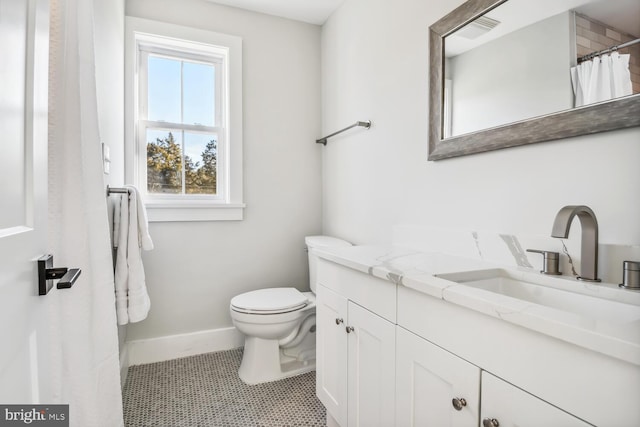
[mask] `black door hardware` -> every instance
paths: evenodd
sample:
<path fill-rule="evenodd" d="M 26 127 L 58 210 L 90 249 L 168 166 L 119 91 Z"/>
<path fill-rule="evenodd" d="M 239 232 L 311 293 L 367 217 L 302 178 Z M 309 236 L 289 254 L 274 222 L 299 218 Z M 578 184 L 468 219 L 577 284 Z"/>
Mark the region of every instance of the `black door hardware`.
<path fill-rule="evenodd" d="M 53 281 L 58 279 L 57 288 L 60 289 L 71 288 L 81 273 L 81 269 L 69 269 L 65 267 L 59 268 L 53 268 L 53 255 L 45 255 L 38 259 L 38 287 L 39 295 L 46 295 L 53 286 Z"/>

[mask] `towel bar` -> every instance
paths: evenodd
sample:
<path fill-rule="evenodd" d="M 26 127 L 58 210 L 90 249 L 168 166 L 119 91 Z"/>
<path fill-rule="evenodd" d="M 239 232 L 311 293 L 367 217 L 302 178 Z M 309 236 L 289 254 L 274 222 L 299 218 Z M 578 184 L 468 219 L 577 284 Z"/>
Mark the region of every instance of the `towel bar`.
<path fill-rule="evenodd" d="M 358 121 L 355 123 L 345 128 L 317 140 L 316 139 L 316 143 L 320 143 L 326 146 L 327 142 L 328 139 L 332 137 L 355 127 L 363 127 L 366 129 L 370 129 L 372 123 L 369 119 L 368 121 Z"/>
<path fill-rule="evenodd" d="M 129 189 L 125 188 L 111 187 L 107 185 L 106 191 L 108 196 L 112 194 L 127 194 Z"/>

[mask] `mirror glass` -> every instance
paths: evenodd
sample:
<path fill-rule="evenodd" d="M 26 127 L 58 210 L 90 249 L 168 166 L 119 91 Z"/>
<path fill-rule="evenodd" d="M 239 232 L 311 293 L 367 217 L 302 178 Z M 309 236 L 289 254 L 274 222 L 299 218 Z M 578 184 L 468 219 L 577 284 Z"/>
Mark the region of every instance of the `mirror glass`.
<path fill-rule="evenodd" d="M 450 138 L 550 114 L 640 93 L 640 42 L 640 25 L 640 0 L 507 0 L 443 37 L 443 80 L 441 134 L 443 142 Z M 591 60 L 591 54 L 600 54 Z"/>

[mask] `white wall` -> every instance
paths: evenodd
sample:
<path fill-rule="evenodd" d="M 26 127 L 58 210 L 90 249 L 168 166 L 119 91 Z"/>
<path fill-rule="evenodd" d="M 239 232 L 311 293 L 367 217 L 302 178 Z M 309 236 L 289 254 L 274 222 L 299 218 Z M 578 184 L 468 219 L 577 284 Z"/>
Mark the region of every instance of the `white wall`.
<path fill-rule="evenodd" d="M 94 0 L 94 36 L 96 71 L 96 80 L 98 115 L 99 129 L 101 141 L 110 147 L 111 166 L 109 175 L 105 175 L 105 183 L 116 187 L 124 184 L 124 117 L 123 113 L 124 97 L 124 0 L 105 1 L 99 0 Z M 122 352 L 126 338 L 126 327 L 118 327 L 119 344 Z M 109 204 L 111 220 L 111 203 L 111 199 Z"/>
<path fill-rule="evenodd" d="M 99 125 L 101 141 L 110 147 L 111 155 L 111 169 L 105 180 L 115 186 L 122 185 L 124 181 L 124 153 L 123 149 L 124 123 L 123 107 L 124 101 L 124 0 L 114 0 L 108 1 L 94 0 L 94 9 L 95 13 L 94 24 L 94 36 L 96 68 L 96 77 Z"/>
<path fill-rule="evenodd" d="M 451 58 L 446 64 L 445 75 L 452 80 L 452 135 L 459 135 L 568 109 L 574 105 L 572 87 L 569 70 L 571 65 L 575 29 L 572 21 L 573 13 L 564 12 L 510 33 Z"/>
<path fill-rule="evenodd" d="M 304 235 L 319 234 L 321 230 L 321 148 L 314 143 L 320 132 L 320 27 L 221 6 L 202 0 L 126 0 L 127 15 L 235 35 L 243 38 L 244 176 L 245 220 L 239 221 L 176 223 L 154 223 L 149 227 L 156 249 L 143 255 L 152 310 L 146 320 L 129 326 L 128 339 L 135 340 L 232 326 L 228 311 L 230 298 L 242 292 L 272 286 L 292 286 L 308 290 L 306 253 L 304 249 Z"/>
<path fill-rule="evenodd" d="M 587 204 L 598 216 L 601 243 L 640 244 L 640 198 L 637 193 L 640 180 L 640 128 L 636 128 L 537 144 L 435 162 L 427 162 L 428 27 L 463 2 L 442 0 L 348 0 L 322 28 L 323 132 L 332 131 L 356 120 L 373 119 L 371 131 L 360 130 L 330 141 L 323 153 L 323 224 L 325 233 L 339 236 L 360 244 L 390 242 L 392 225 L 401 224 L 429 225 L 455 229 L 475 229 L 549 236 L 555 214 L 563 205 Z"/>

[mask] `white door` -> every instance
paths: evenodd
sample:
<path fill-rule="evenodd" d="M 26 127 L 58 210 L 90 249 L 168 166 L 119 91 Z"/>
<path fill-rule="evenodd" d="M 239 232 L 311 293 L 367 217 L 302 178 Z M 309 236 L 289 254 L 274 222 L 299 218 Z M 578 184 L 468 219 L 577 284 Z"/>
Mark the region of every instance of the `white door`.
<path fill-rule="evenodd" d="M 480 369 L 422 338 L 398 326 L 397 330 L 396 407 L 396 427 L 432 426 L 445 427 L 451 426 L 462 427 L 474 427 L 478 425 L 478 415 L 480 403 Z"/>
<path fill-rule="evenodd" d="M 518 388 L 486 372 L 482 372 L 482 397 L 481 426 L 492 427 L 498 425 L 502 427 L 527 427 L 550 426 L 575 427 L 586 427 L 590 425 Z"/>
<path fill-rule="evenodd" d="M 394 425 L 395 391 L 395 325 L 375 314 L 349 301 L 348 306 L 348 325 L 349 329 L 348 350 L 348 427 L 388 427 Z"/>
<path fill-rule="evenodd" d="M 345 329 L 347 320 L 347 299 L 322 286 L 318 286 L 316 300 L 316 323 L 317 327 L 316 338 L 316 394 L 326 408 L 328 413 L 342 426 L 347 426 L 347 340 L 348 336 Z"/>
<path fill-rule="evenodd" d="M 50 356 L 47 318 L 52 296 L 38 296 L 36 260 L 45 253 L 47 246 L 47 113 L 49 24 L 47 0 L 0 0 L 0 129 L 2 133 L 0 148 L 0 334 L 2 341 L 0 348 L 0 402 L 4 404 L 15 403 L 51 403 L 51 396 L 47 361 Z"/>

